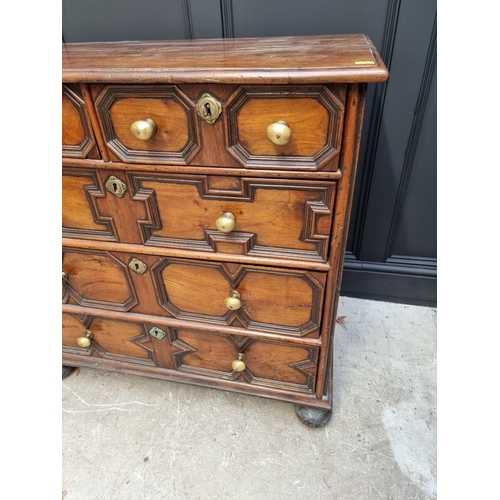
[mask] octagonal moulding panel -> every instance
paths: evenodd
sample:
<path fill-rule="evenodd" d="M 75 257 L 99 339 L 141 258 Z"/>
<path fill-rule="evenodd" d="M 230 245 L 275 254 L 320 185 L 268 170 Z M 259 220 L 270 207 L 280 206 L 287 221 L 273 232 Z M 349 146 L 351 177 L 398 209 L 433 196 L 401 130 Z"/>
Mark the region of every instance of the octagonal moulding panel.
<path fill-rule="evenodd" d="M 137 296 L 126 265 L 110 253 L 93 250 L 63 248 L 63 271 L 67 276 L 66 286 L 68 295 L 76 301 L 78 305 L 118 311 L 128 311 L 138 304 Z"/>
<path fill-rule="evenodd" d="M 232 273 L 230 268 L 224 263 L 191 261 L 186 259 L 166 258 L 151 268 L 160 305 L 175 318 L 228 326 L 234 326 L 256 330 L 288 335 L 318 337 L 326 279 L 325 273 L 241 264 L 237 264 Z M 236 310 L 229 310 L 224 303 L 224 299 L 228 297 L 232 289 L 241 293 L 242 307 Z"/>
<path fill-rule="evenodd" d="M 174 85 L 125 85 L 123 86 L 106 86 L 98 96 L 95 104 L 107 146 L 124 162 L 135 163 L 171 163 L 184 164 L 202 148 L 193 102 Z M 149 140 L 138 140 L 129 130 L 133 122 L 147 119 L 153 120 L 156 126 L 155 134 Z"/>
<path fill-rule="evenodd" d="M 343 85 L 340 93 L 332 91 L 326 86 L 288 86 L 284 88 L 277 86 L 242 87 L 230 97 L 226 104 L 226 146 L 230 154 L 247 168 L 258 168 L 310 170 L 319 170 L 338 155 L 340 149 L 344 110 L 343 95 Z M 267 126 L 278 121 L 285 121 L 291 129 L 291 138 L 287 145 L 278 146 L 269 141 L 266 135 Z"/>
<path fill-rule="evenodd" d="M 85 112 L 84 103 L 80 97 L 64 84 L 62 87 L 62 157 L 85 158 L 96 144 L 92 134 Z"/>

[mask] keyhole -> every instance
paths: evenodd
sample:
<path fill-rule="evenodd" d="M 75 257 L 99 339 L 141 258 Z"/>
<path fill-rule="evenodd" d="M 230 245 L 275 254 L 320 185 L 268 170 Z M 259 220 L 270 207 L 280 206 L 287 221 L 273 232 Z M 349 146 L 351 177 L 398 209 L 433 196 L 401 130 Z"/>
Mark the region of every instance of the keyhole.
<path fill-rule="evenodd" d="M 114 192 L 117 192 L 118 190 L 118 186 L 116 182 L 112 182 L 114 183 L 112 184 Z"/>
<path fill-rule="evenodd" d="M 209 104 L 208 102 L 204 104 L 204 108 L 203 113 L 205 117 L 209 117 L 212 116 L 211 110 L 210 103 Z"/>
<path fill-rule="evenodd" d="M 139 264 L 137 263 L 135 263 L 135 267 L 138 272 L 139 269 Z"/>

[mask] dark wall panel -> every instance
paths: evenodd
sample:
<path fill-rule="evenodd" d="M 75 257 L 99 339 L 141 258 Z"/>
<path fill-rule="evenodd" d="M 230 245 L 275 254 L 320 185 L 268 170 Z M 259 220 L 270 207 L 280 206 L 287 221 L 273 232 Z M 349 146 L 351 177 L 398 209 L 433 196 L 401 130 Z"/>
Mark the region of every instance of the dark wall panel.
<path fill-rule="evenodd" d="M 359 256 L 360 260 L 383 262 L 387 256 L 387 245 L 405 161 L 405 156 L 410 138 L 415 110 L 424 73 L 436 10 L 434 0 L 426 0 L 419 2 L 403 2 L 400 13 L 390 76 L 388 83 L 381 129 L 378 143 L 377 154 L 364 227 L 362 251 Z M 421 39 L 421 43 L 414 42 Z"/>
<path fill-rule="evenodd" d="M 376 159 L 378 143 L 381 128 L 388 82 L 373 84 L 368 86 L 362 138 L 360 149 L 353 204 L 347 244 L 347 251 L 358 258 L 361 251 L 362 238 L 367 206 Z M 381 56 L 390 72 L 391 68 L 398 25 L 401 0 L 389 0 L 386 7 L 383 38 L 377 46 Z"/>
<path fill-rule="evenodd" d="M 437 96 L 436 73 L 434 72 L 427 104 L 424 111 L 423 121 L 415 154 L 412 170 L 396 235 L 391 254 L 426 258 L 437 258 L 437 165 L 437 115 Z"/>
<path fill-rule="evenodd" d="M 221 14 L 221 4 L 220 0 L 186 0 L 186 4 L 192 16 L 193 34 L 193 38 L 201 39 L 210 38 L 223 38 Z"/>
<path fill-rule="evenodd" d="M 437 302 L 436 283 L 435 279 L 431 277 L 405 274 L 404 268 L 398 272 L 387 272 L 384 270 L 373 270 L 369 269 L 345 269 L 344 271 L 341 295 L 349 296 L 368 299 L 425 306 L 435 306 Z"/>
<path fill-rule="evenodd" d="M 234 36 L 239 37 L 329 34 L 336 33 L 363 33 L 369 36 L 377 46 L 381 43 L 383 33 L 387 1 L 353 0 L 310 0 L 306 1 L 298 0 L 233 0 Z"/>
<path fill-rule="evenodd" d="M 63 0 L 62 7 L 62 21 L 63 37 L 65 42 L 115 41 L 135 40 L 181 39 L 187 38 L 185 18 L 185 1 L 178 0 Z"/>

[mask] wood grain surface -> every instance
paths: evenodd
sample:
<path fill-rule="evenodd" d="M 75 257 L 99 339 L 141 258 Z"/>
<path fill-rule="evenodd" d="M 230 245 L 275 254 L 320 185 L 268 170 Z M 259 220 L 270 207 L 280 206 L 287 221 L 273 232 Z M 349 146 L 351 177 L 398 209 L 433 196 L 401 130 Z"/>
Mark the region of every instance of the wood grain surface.
<path fill-rule="evenodd" d="M 63 82 L 163 83 L 218 83 L 303 83 L 362 82 L 386 81 L 388 74 L 387 70 L 371 40 L 363 34 L 338 35 L 192 40 L 125 42 L 107 42 L 63 44 L 62 49 Z"/>
<path fill-rule="evenodd" d="M 74 102 L 68 96 L 64 95 L 62 97 L 62 142 L 63 146 L 77 146 L 85 139 L 85 133 L 80 114 Z"/>

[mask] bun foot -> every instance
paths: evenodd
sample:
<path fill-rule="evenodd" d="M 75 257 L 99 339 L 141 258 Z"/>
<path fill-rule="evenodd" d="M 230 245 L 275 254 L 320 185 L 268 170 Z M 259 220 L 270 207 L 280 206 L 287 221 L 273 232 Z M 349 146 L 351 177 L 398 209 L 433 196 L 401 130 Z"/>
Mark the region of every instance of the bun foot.
<path fill-rule="evenodd" d="M 68 376 L 75 371 L 76 368 L 71 366 L 62 365 L 62 379 L 66 378 Z"/>
<path fill-rule="evenodd" d="M 332 416 L 332 410 L 326 410 L 318 408 L 312 407 L 307 406 L 295 405 L 295 412 L 300 422 L 309 427 L 314 428 L 318 428 L 323 426 L 327 424 L 330 420 Z"/>

